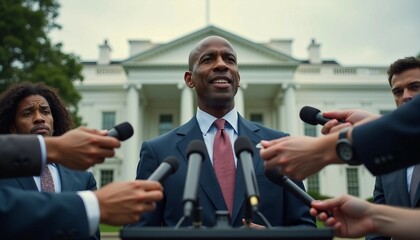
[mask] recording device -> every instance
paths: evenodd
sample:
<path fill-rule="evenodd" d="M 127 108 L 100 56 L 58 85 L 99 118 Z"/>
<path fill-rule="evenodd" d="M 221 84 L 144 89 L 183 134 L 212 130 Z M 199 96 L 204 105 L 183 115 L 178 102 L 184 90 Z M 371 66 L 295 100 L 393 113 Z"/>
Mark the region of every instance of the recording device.
<path fill-rule="evenodd" d="M 184 207 L 184 217 L 191 217 L 193 213 L 194 208 L 197 207 L 198 199 L 198 186 L 202 163 L 204 160 L 207 153 L 206 147 L 203 141 L 197 140 L 193 140 L 188 146 L 187 150 L 188 166 L 187 174 L 185 183 L 183 199 Z"/>
<path fill-rule="evenodd" d="M 130 123 L 126 122 L 124 122 L 122 123 L 117 125 L 113 128 L 108 131 L 108 136 L 114 137 L 120 140 L 121 141 L 123 141 L 131 137 L 132 136 L 134 131 L 133 128 Z"/>
<path fill-rule="evenodd" d="M 170 156 L 166 158 L 165 159 L 153 173 L 149 176 L 148 180 L 150 180 L 159 181 L 162 185 L 168 176 L 176 172 L 178 168 L 179 164 L 177 159 L 175 157 L 171 156 Z"/>
<path fill-rule="evenodd" d="M 318 125 L 316 124 L 323 125 L 332 119 L 327 118 L 323 117 L 323 116 L 319 109 L 312 107 L 308 106 L 304 106 L 300 111 L 299 115 L 301 120 L 309 124 L 314 125 Z M 341 123 L 345 123 L 343 121 L 339 120 L 337 120 Z"/>
<path fill-rule="evenodd" d="M 306 205 L 311 208 L 311 204 L 314 199 L 306 192 L 286 176 L 282 174 L 280 174 L 280 167 L 274 167 L 276 168 L 266 169 L 265 172 L 265 176 L 272 182 L 285 188 Z M 326 212 L 328 216 L 332 216 L 332 214 L 328 212 Z"/>
<path fill-rule="evenodd" d="M 234 145 L 235 153 L 237 157 L 241 162 L 242 169 L 244 177 L 246 190 L 246 196 L 249 202 L 251 208 L 253 212 L 257 212 L 258 210 L 259 196 L 259 192 L 252 160 L 253 148 L 252 144 L 248 138 L 241 136 L 235 141 Z"/>

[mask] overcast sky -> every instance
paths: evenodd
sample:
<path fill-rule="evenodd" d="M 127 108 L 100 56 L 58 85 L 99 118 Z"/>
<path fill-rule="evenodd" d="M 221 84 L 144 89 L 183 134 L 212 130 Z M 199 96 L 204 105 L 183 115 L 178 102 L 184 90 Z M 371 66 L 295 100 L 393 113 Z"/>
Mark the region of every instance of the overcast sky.
<path fill-rule="evenodd" d="M 252 41 L 267 42 L 271 39 L 293 39 L 292 56 L 300 60 L 307 59 L 307 47 L 313 37 L 321 45 L 321 58 L 326 59 L 334 59 L 344 65 L 370 65 L 387 66 L 398 58 L 420 54 L 420 0 L 209 0 L 209 23 L 215 26 Z M 154 42 L 165 43 L 186 35 L 207 26 L 206 7 L 206 0 L 59 0 L 61 6 L 57 22 L 62 25 L 62 29 L 51 33 L 53 42 L 62 42 L 64 51 L 74 53 L 86 61 L 96 60 L 98 55 L 98 46 L 107 38 L 112 50 L 112 60 L 122 60 L 128 57 L 128 40 L 141 39 L 149 39 Z"/>

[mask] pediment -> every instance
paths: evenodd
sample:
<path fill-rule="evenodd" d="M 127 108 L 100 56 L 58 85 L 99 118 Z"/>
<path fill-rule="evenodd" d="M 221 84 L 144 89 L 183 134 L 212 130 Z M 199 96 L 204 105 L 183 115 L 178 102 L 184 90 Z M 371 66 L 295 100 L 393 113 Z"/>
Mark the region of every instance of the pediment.
<path fill-rule="evenodd" d="M 160 44 L 143 52 L 141 52 L 129 58 L 122 62 L 123 66 L 127 67 L 154 66 L 178 66 L 187 65 L 188 56 L 190 51 L 194 48 L 199 41 L 208 36 L 216 35 L 224 38 L 231 42 L 237 53 L 239 66 L 247 65 L 256 66 L 296 66 L 301 62 L 281 52 L 261 44 L 256 43 L 221 29 L 214 26 L 209 26 L 164 44 Z"/>

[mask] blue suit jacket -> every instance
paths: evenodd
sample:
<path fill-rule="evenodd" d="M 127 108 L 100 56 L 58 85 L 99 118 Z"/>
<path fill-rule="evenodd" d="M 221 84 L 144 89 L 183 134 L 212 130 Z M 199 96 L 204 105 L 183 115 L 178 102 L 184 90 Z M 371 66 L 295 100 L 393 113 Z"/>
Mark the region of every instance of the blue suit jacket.
<path fill-rule="evenodd" d="M 183 194 L 188 164 L 186 152 L 189 143 L 193 140 L 204 140 L 195 116 L 187 123 L 163 135 L 149 141 L 145 141 L 142 145 L 140 153 L 140 160 L 137 171 L 137 179 L 147 179 L 167 156 L 173 156 L 179 160 L 179 167 L 177 171 L 164 182 L 164 199 L 157 203 L 156 211 L 149 213 L 143 213 L 138 224 L 126 226 L 175 226 L 183 215 Z M 260 158 L 258 150 L 254 149 L 253 161 L 260 194 L 259 210 L 273 226 L 290 226 L 305 225 L 315 227 L 315 221 L 309 214 L 309 208 L 303 204 L 289 192 L 281 187 L 274 184 L 264 176 L 263 160 Z M 212 164 L 207 155 L 202 166 L 199 183 L 199 203 L 202 208 L 203 226 L 214 226 L 216 222 L 215 214 L 216 210 L 227 210 Z M 238 121 L 238 130 L 239 136 L 247 136 L 255 146 L 263 139 L 268 140 L 287 136 L 282 132 L 276 131 L 248 121 L 239 116 Z M 241 226 L 244 213 L 245 187 L 244 180 L 240 165 L 242 161 L 238 161 L 236 175 L 234 203 L 231 222 L 231 226 Z M 260 216 L 254 216 L 253 221 L 258 224 L 265 225 Z M 191 220 L 184 221 L 183 226 L 191 226 Z M 298 185 L 303 188 L 303 184 L 299 180 Z"/>
<path fill-rule="evenodd" d="M 61 192 L 73 192 L 87 190 L 97 190 L 96 182 L 92 173 L 83 171 L 77 171 L 69 169 L 61 165 L 57 165 L 58 170 L 61 182 Z M 25 190 L 38 191 L 38 189 L 33 178 L 34 177 L 19 177 L 15 178 L 0 179 L 0 186 L 5 186 L 17 188 Z M 95 236 L 90 239 L 100 239 L 100 233 L 99 228 Z"/>

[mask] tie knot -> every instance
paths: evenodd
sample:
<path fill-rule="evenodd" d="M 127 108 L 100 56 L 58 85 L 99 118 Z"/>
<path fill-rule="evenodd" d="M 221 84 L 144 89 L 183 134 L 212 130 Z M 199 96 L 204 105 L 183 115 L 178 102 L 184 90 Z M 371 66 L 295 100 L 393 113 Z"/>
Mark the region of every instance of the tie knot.
<path fill-rule="evenodd" d="M 223 119 L 216 119 L 218 120 L 214 120 L 216 121 L 214 122 L 216 126 L 218 129 L 219 130 L 225 129 L 224 128 L 225 124 L 225 120 Z"/>

